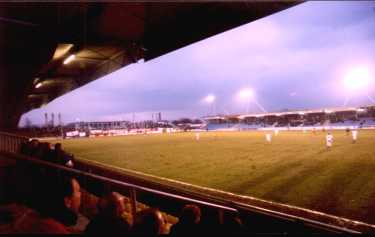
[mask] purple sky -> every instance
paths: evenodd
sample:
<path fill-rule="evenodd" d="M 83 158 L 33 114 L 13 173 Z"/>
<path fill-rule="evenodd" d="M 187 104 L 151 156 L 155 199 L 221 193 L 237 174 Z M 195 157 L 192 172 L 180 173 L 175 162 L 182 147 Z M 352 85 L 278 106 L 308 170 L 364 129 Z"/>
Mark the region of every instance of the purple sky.
<path fill-rule="evenodd" d="M 255 91 L 255 99 L 268 111 L 278 111 L 286 108 L 297 109 L 342 106 L 348 93 L 343 90 L 342 81 L 349 69 L 359 66 L 366 67 L 375 81 L 375 2 L 348 1 L 338 2 L 323 1 L 323 2 L 312 1 L 297 6 L 196 43 L 147 62 L 130 65 L 54 100 L 46 106 L 24 114 L 20 122 L 21 126 L 27 116 L 35 124 L 42 124 L 44 120 L 44 113 L 60 112 L 64 123 L 75 121 L 120 120 L 132 120 L 134 112 L 136 120 L 151 119 L 152 113 L 161 112 L 163 119 L 174 119 L 184 117 L 198 118 L 213 112 L 213 106 L 203 102 L 203 98 L 211 93 L 216 96 L 215 111 L 222 114 L 245 113 L 246 103 L 237 99 L 236 95 L 241 88 L 250 87 Z M 348 105 L 352 106 L 371 103 L 366 94 L 375 97 L 375 83 L 369 86 L 366 90 L 352 95 Z M 260 112 L 255 103 L 250 103 L 250 112 Z"/>

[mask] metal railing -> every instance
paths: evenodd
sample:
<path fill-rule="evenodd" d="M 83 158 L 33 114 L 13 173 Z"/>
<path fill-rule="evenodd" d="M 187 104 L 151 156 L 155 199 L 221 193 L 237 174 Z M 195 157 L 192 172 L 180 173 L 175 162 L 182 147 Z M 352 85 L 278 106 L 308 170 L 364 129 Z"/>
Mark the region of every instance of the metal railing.
<path fill-rule="evenodd" d="M 16 153 L 18 153 L 20 150 L 21 143 L 26 142 L 30 139 L 29 138 L 12 134 L 3 132 L 0 132 L 0 151 Z"/>
<path fill-rule="evenodd" d="M 163 198 L 175 199 L 180 201 L 198 204 L 210 208 L 217 209 L 219 217 L 222 217 L 224 212 L 237 213 L 243 210 L 247 210 L 256 213 L 261 213 L 270 218 L 274 218 L 282 220 L 286 220 L 290 222 L 301 223 L 301 221 L 307 226 L 321 230 L 324 230 L 330 233 L 346 233 L 353 234 L 362 232 L 355 230 L 341 227 L 299 217 L 287 214 L 258 207 L 235 202 L 228 202 L 227 205 L 218 204 L 184 196 L 158 190 L 139 185 L 117 180 L 72 168 L 67 167 L 33 158 L 15 154 L 5 154 L 10 158 L 24 162 L 28 162 L 36 166 L 47 167 L 50 169 L 57 169 L 59 173 L 64 172 L 85 179 L 93 179 L 109 185 L 112 187 L 121 187 L 129 190 L 129 196 L 131 207 L 131 214 L 134 216 L 137 210 L 137 192 L 144 192 L 153 194 L 162 199 Z M 81 183 L 86 183 L 86 180 Z"/>
<path fill-rule="evenodd" d="M 170 193 L 130 183 L 125 182 L 83 171 L 77 169 L 71 168 L 57 164 L 52 163 L 34 158 L 21 155 L 17 154 L 8 154 L 4 153 L 10 158 L 23 162 L 27 162 L 37 166 L 43 167 L 47 167 L 51 169 L 56 169 L 60 173 L 62 171 L 75 176 L 80 177 L 84 179 L 90 178 L 104 183 L 113 186 L 117 186 L 128 189 L 130 194 L 129 200 L 130 198 L 131 204 L 132 213 L 134 216 L 136 211 L 137 197 L 137 192 L 144 192 L 154 194 L 162 198 L 168 198 L 177 199 L 186 202 L 198 204 L 208 207 L 217 209 L 223 211 L 237 213 L 236 209 L 228 206 L 211 203 L 196 199 Z M 85 181 L 81 183 L 87 183 Z"/>

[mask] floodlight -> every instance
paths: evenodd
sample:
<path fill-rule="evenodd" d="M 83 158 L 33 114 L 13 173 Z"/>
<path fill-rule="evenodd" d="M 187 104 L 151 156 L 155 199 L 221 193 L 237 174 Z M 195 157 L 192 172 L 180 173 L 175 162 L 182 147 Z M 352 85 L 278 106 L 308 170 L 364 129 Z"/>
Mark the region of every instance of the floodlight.
<path fill-rule="evenodd" d="M 64 60 L 63 64 L 67 64 L 71 62 L 71 61 L 75 59 L 75 55 L 73 54 L 71 55 L 67 58 Z"/>
<path fill-rule="evenodd" d="M 42 83 L 40 82 L 36 84 L 35 87 L 36 88 L 40 88 L 42 85 Z"/>
<path fill-rule="evenodd" d="M 248 88 L 244 88 L 240 90 L 237 95 L 239 100 L 243 103 L 246 102 L 246 111 L 247 115 L 249 113 L 249 109 L 251 100 L 253 97 L 254 93 L 252 89 Z"/>
<path fill-rule="evenodd" d="M 366 89 L 369 85 L 371 81 L 370 73 L 366 67 L 358 67 L 350 70 L 346 75 L 344 79 L 344 85 L 347 90 L 354 91 L 362 90 Z"/>
<path fill-rule="evenodd" d="M 241 99 L 248 99 L 254 96 L 254 92 L 253 90 L 248 88 L 245 88 L 241 90 L 241 92 L 240 90 L 238 94 Z"/>
<path fill-rule="evenodd" d="M 300 112 L 297 114 L 301 115 L 305 115 L 305 112 Z"/>
<path fill-rule="evenodd" d="M 210 95 L 207 95 L 204 99 L 205 102 L 209 103 L 213 103 L 214 102 L 216 98 L 213 94 L 208 94 Z"/>

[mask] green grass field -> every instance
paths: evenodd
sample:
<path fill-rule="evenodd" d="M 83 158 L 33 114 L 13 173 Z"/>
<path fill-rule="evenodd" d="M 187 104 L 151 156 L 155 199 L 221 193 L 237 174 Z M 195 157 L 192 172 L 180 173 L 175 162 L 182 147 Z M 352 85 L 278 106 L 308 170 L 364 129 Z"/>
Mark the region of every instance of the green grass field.
<path fill-rule="evenodd" d="M 272 144 L 266 144 L 264 132 L 216 132 L 202 133 L 199 141 L 195 140 L 194 133 L 131 136 L 123 137 L 109 137 L 86 139 L 64 140 L 63 145 L 65 149 L 75 154 L 76 158 L 90 159 L 99 162 L 198 185 L 251 196 L 312 209 L 349 218 L 375 223 L 375 131 L 360 131 L 357 143 L 352 145 L 351 136 L 346 135 L 344 131 L 335 131 L 334 136 L 334 143 L 331 150 L 327 150 L 325 146 L 325 133 L 280 132 L 277 137 L 273 136 Z"/>

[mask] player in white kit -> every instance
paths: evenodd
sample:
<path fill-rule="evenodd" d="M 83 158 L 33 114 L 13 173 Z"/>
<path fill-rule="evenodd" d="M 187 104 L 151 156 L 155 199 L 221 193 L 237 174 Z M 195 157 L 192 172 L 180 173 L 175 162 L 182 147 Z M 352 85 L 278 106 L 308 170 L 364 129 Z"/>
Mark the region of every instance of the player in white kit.
<path fill-rule="evenodd" d="M 356 143 L 357 139 L 358 131 L 356 130 L 352 130 L 352 142 L 355 143 Z"/>
<path fill-rule="evenodd" d="M 200 139 L 200 133 L 196 133 L 195 136 L 197 141 L 201 140 Z"/>
<path fill-rule="evenodd" d="M 272 138 L 272 135 L 269 133 L 267 133 L 266 136 L 266 141 L 270 143 Z"/>
<path fill-rule="evenodd" d="M 333 141 L 333 136 L 329 131 L 328 134 L 326 136 L 326 143 L 327 149 L 330 149 L 332 147 Z"/>

